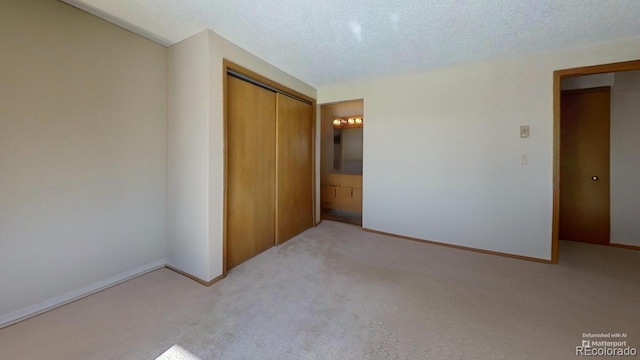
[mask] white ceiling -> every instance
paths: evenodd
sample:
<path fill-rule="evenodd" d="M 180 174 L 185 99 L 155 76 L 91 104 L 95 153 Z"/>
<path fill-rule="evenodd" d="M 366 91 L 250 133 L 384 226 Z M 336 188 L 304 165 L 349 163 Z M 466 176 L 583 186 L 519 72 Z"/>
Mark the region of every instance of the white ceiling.
<path fill-rule="evenodd" d="M 208 28 L 279 68 L 315 87 L 356 80 L 556 49 L 624 38 L 640 36 L 640 0 L 62 0 L 166 45 L 170 45 Z"/>

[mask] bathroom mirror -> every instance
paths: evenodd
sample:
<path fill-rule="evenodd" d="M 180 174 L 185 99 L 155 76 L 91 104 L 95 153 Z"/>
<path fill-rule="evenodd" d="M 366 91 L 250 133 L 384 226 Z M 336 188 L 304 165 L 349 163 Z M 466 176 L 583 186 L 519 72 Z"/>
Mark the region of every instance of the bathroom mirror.
<path fill-rule="evenodd" d="M 335 173 L 352 174 L 361 175 L 363 166 L 363 127 L 357 128 L 333 128 L 333 172 Z"/>

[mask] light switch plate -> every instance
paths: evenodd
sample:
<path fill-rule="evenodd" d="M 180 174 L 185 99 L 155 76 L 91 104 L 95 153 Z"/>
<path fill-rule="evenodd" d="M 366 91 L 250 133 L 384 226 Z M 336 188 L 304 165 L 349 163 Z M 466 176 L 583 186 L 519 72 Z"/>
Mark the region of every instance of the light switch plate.
<path fill-rule="evenodd" d="M 522 125 L 524 126 L 520 126 L 520 137 L 523 138 L 528 138 L 530 134 L 529 126 L 527 125 Z"/>

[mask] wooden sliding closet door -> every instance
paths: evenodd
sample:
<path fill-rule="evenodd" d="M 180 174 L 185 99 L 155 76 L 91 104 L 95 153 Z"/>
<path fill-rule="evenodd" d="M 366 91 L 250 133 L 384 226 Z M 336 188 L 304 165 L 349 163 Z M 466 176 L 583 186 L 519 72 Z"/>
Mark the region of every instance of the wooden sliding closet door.
<path fill-rule="evenodd" d="M 275 216 L 276 122 L 276 93 L 231 76 L 227 76 L 227 230 L 227 269 L 230 269 L 273 246 L 275 242 Z"/>
<path fill-rule="evenodd" d="M 276 240 L 279 245 L 313 226 L 313 147 L 313 110 L 311 105 L 282 94 L 277 94 L 277 181 Z"/>

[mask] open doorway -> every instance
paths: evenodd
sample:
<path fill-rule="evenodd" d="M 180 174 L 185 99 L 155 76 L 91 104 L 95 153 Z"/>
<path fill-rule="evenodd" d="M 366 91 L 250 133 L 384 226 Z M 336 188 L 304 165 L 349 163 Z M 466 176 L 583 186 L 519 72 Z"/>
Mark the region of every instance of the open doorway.
<path fill-rule="evenodd" d="M 340 221 L 362 226 L 363 135 L 365 123 L 363 115 L 363 99 L 321 105 L 320 109 L 321 131 L 321 219 L 328 220 Z"/>
<path fill-rule="evenodd" d="M 554 76 L 554 192 L 552 242 L 552 262 L 558 262 L 559 239 L 569 240 L 636 249 L 640 249 L 640 195 L 635 189 L 640 181 L 640 170 L 634 165 L 640 163 L 640 147 L 636 140 L 640 135 L 640 61 L 620 63 L 555 71 Z"/>

